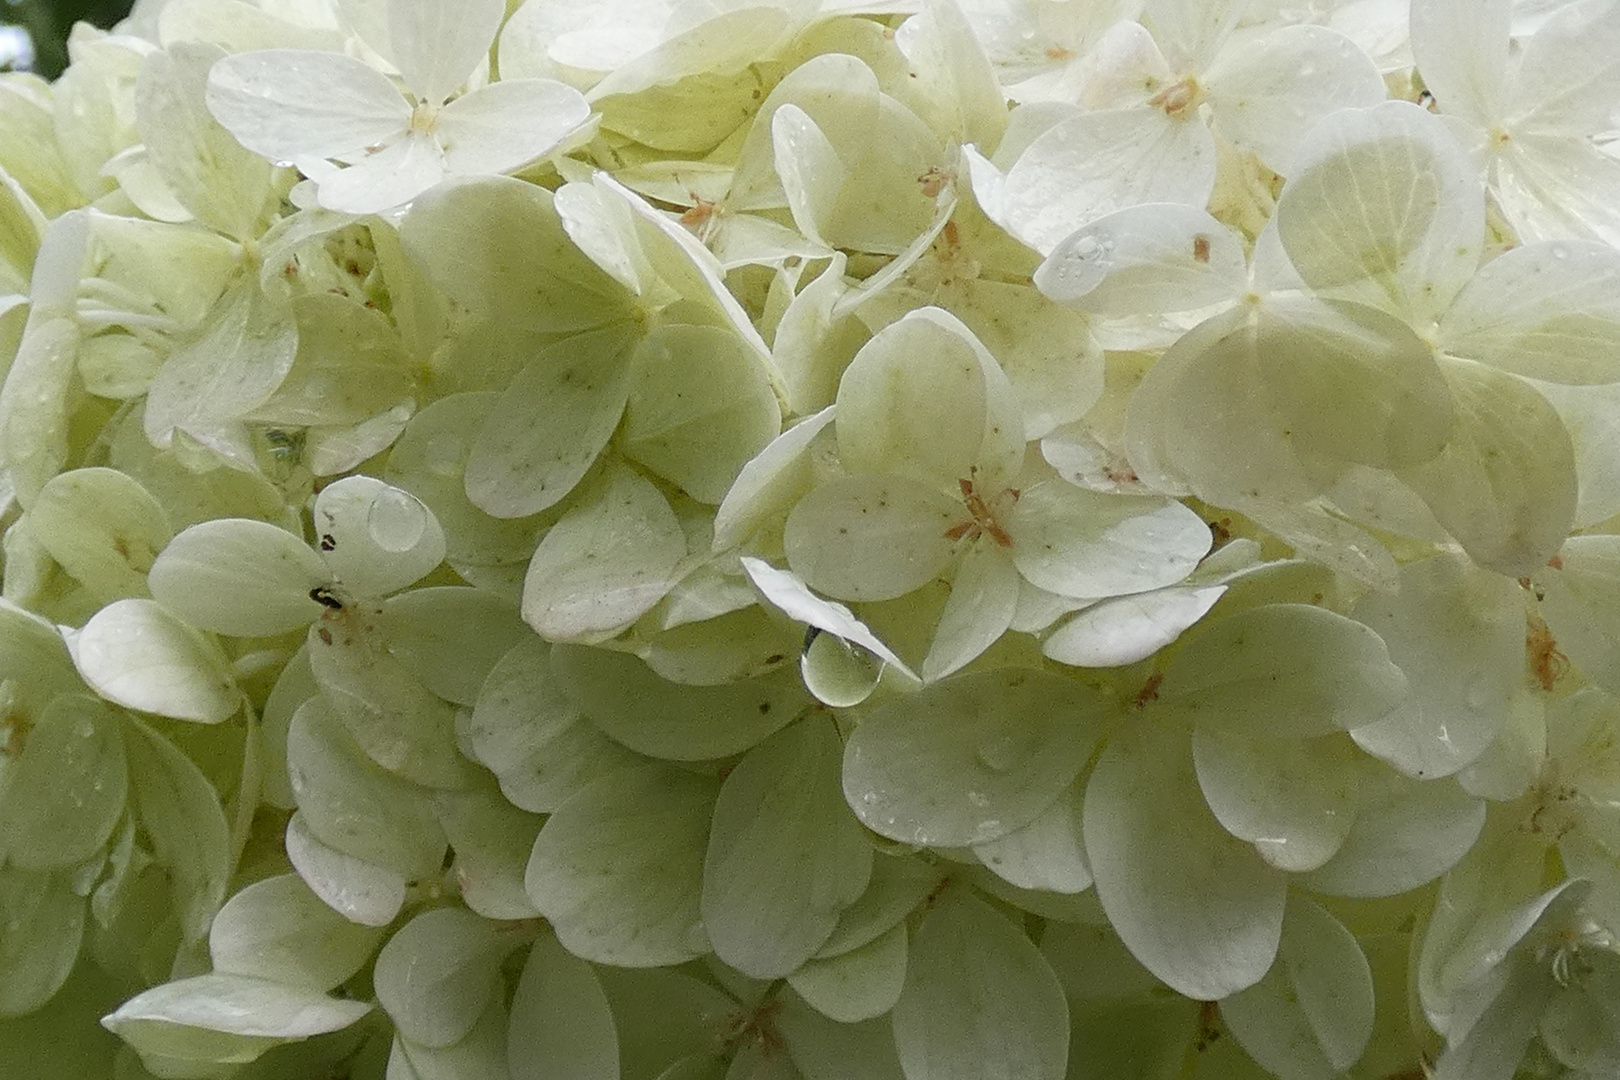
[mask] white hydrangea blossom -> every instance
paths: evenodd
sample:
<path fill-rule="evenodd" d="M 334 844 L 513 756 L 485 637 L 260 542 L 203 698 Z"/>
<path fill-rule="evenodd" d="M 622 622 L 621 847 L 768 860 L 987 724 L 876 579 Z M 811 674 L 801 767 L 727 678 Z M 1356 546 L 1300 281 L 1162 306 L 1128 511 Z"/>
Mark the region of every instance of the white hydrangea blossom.
<path fill-rule="evenodd" d="M 76 29 L 61 80 L 0 74 L 0 1068 L 18 1076 L 903 1080 L 1129 1076 L 1605 1080 L 1620 1063 L 1620 177 L 1616 0 L 614 0 L 144 0 L 114 32 Z"/>

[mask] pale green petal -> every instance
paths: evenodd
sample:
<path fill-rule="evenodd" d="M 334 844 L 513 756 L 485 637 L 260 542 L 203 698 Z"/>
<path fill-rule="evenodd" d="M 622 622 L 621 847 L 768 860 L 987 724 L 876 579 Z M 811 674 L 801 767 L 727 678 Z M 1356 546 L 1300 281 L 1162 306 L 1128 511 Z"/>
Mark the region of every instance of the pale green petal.
<path fill-rule="evenodd" d="M 1354 727 L 1382 718 L 1402 702 L 1408 692 L 1407 679 L 1391 660 L 1383 640 L 1370 628 L 1323 608 L 1302 604 L 1267 604 L 1203 625 L 1201 632 L 1177 652 L 1165 670 L 1157 701 L 1219 731 L 1277 738 L 1308 738 Z"/>
<path fill-rule="evenodd" d="M 1558 557 L 1561 565 L 1555 570 L 1543 569 L 1535 577 L 1544 590 L 1542 611 L 1558 647 L 1593 682 L 1611 692 L 1620 691 L 1620 628 L 1614 624 L 1613 613 L 1620 602 L 1620 538 L 1600 534 L 1570 538 L 1564 545 Z"/>
<path fill-rule="evenodd" d="M 13 865 L 0 867 L 0 915 L 8 930 L 0 942 L 0 1017 L 14 1017 L 31 1013 L 45 1005 L 69 977 L 80 951 L 85 921 L 85 902 L 74 893 L 72 875 L 67 871 L 32 871 Z"/>
<path fill-rule="evenodd" d="M 766 600 L 791 618 L 860 647 L 910 677 L 914 677 L 905 663 L 844 605 L 824 600 L 810 592 L 801 579 L 789 571 L 779 570 L 756 558 L 745 556 L 740 561 L 745 572 Z"/>
<path fill-rule="evenodd" d="M 1025 489 L 1006 516 L 1006 529 L 1012 539 L 1011 557 L 1024 578 L 1037 587 L 1065 596 L 1094 598 L 1149 591 L 1182 581 L 1210 549 L 1210 528 L 1195 512 L 1175 501 L 1158 497 L 1118 496 L 1090 491 L 1060 480 L 1050 480 Z"/>
<path fill-rule="evenodd" d="M 772 145 L 776 167 L 795 226 L 812 243 L 828 246 L 823 231 L 835 212 L 842 192 L 851 179 L 851 168 L 813 119 L 795 104 L 783 103 L 771 117 Z"/>
<path fill-rule="evenodd" d="M 1062 663 L 1083 667 L 1117 667 L 1143 660 L 1179 638 L 1186 629 L 1204 617 L 1226 591 L 1226 585 L 1165 589 L 1111 599 L 1084 609 L 1042 641 L 1042 654 Z"/>
<path fill-rule="evenodd" d="M 112 469 L 91 467 L 60 474 L 44 486 L 29 512 L 32 528 L 53 559 L 103 602 L 145 594 L 145 574 L 155 557 L 173 535 L 162 507 L 139 483 Z"/>
<path fill-rule="evenodd" d="M 1500 121 L 1506 80 L 1512 5 L 1511 0 L 1414 0 L 1411 6 L 1411 47 L 1426 86 L 1434 93 L 1443 112 L 1461 117 L 1475 126 L 1486 127 Z"/>
<path fill-rule="evenodd" d="M 1018 1077 L 1022 1080 L 1058 1080 L 1065 1075 L 1069 1048 L 1069 1016 L 1062 989 L 1050 967 L 1021 930 L 964 890 L 943 900 L 920 926 L 908 960 L 905 987 L 892 1015 L 896 1046 L 907 1077 L 930 1080 L 980 1080 L 988 1076 Z"/>
<path fill-rule="evenodd" d="M 285 874 L 259 880 L 234 896 L 222 907 L 209 932 L 209 950 L 215 972 L 247 976 L 321 992 L 329 991 L 353 976 L 371 957 L 382 937 L 380 931 L 354 923 L 325 904 L 297 875 Z"/>
<path fill-rule="evenodd" d="M 1475 842 L 1485 821 L 1485 803 L 1468 795 L 1451 780 L 1414 781 L 1382 765 L 1365 764 L 1359 786 L 1360 800 L 1356 821 L 1337 854 L 1323 866 L 1301 877 L 1300 884 L 1313 891 L 1339 896 L 1376 897 L 1395 895 L 1434 879 L 1457 862 Z"/>
<path fill-rule="evenodd" d="M 1296 896 L 1289 899 L 1277 963 L 1260 983 L 1220 1002 L 1221 1015 L 1245 1049 L 1273 1075 L 1290 1078 L 1325 1077 L 1341 1074 L 1360 1058 L 1374 1030 L 1374 986 L 1370 968 L 1353 934 L 1317 903 Z"/>
<path fill-rule="evenodd" d="M 618 445 L 623 453 L 704 503 L 720 504 L 744 465 L 780 434 L 781 414 L 768 376 L 745 341 L 719 328 L 669 324 L 654 329 L 636 348 Z"/>
<path fill-rule="evenodd" d="M 897 924 L 871 942 L 831 958 L 810 961 L 787 977 L 789 985 L 823 1016 L 842 1024 L 851 1024 L 879 1017 L 893 1008 L 903 989 L 907 962 L 907 932 L 904 924 Z"/>
<path fill-rule="evenodd" d="M 537 513 L 562 501 L 578 484 L 617 428 L 631 391 L 636 352 L 629 327 L 615 326 L 574 336 L 549 349 L 524 368 L 501 395 L 472 442 L 465 470 L 466 493 L 475 505 L 495 517 L 512 518 Z"/>
<path fill-rule="evenodd" d="M 403 905 L 407 887 L 405 874 L 346 854 L 326 845 L 310 832 L 301 812 L 295 812 L 289 820 L 285 836 L 287 855 L 294 868 L 309 887 L 330 907 L 350 922 L 373 927 L 382 927 L 393 921 Z"/>
<path fill-rule="evenodd" d="M 1200 787 L 1212 812 L 1228 832 L 1253 844 L 1266 863 L 1289 872 L 1310 871 L 1322 865 L 1338 850 L 1356 820 L 1359 775 L 1354 764 L 1355 748 L 1345 737 L 1332 735 L 1306 740 L 1267 739 L 1200 728 L 1194 731 L 1193 754 Z"/>
<path fill-rule="evenodd" d="M 819 959 L 837 956 L 875 940 L 904 919 L 948 880 L 948 870 L 907 855 L 878 851 L 874 860 L 870 884 L 859 900 L 843 911 L 832 935 L 815 956 Z"/>
<path fill-rule="evenodd" d="M 464 903 L 477 914 L 500 921 L 532 918 L 538 914 L 524 891 L 524 872 L 533 841 L 543 821 L 540 816 L 525 812 L 506 800 L 495 782 L 479 773 L 475 782 L 462 789 L 437 793 L 435 798 L 438 817 L 456 857 L 450 870 Z"/>
<path fill-rule="evenodd" d="M 398 68 L 408 88 L 421 100 L 433 105 L 443 102 L 468 79 L 475 68 L 486 58 L 506 10 L 500 0 L 468 0 L 451 8 L 432 0 L 386 0 L 388 41 L 375 43 Z"/>
<path fill-rule="evenodd" d="M 788 1055 L 805 1080 L 903 1080 L 904 1074 L 899 1063 L 889 1020 L 882 1018 L 851 1024 L 839 1023 L 826 1017 L 789 989 L 775 998 L 782 1004 L 775 1017 L 775 1023 L 787 1044 Z"/>
<path fill-rule="evenodd" d="M 467 1037 L 446 1048 L 429 1047 L 395 1034 L 387 1066 L 389 1080 L 510 1080 L 507 1056 L 507 1016 L 503 1001 L 497 998 L 490 1002 Z"/>
<path fill-rule="evenodd" d="M 1139 961 L 1178 992 L 1202 1000 L 1220 999 L 1258 982 L 1273 963 L 1280 938 L 1286 895 L 1286 877 L 1262 861 L 1251 846 L 1227 833 L 1209 811 L 1197 782 L 1187 736 L 1177 725 L 1158 724 L 1129 726 L 1105 748 L 1086 787 L 1084 802 L 1084 844 L 1096 881 L 1097 895 L 1113 926 Z"/>
<path fill-rule="evenodd" d="M 124 746 L 117 715 L 102 702 L 84 694 L 58 695 L 33 722 L 17 755 L 10 755 L 0 776 L 0 859 L 27 870 L 47 870 L 91 860 L 111 835 L 124 810 L 128 786 Z"/>
<path fill-rule="evenodd" d="M 353 595 L 376 600 L 415 582 L 443 562 L 446 549 L 444 534 L 432 512 L 413 495 L 369 476 L 349 476 L 323 487 L 313 503 L 312 517 L 320 551 L 336 579 Z"/>
<path fill-rule="evenodd" d="M 481 685 L 502 656 L 519 643 L 533 638 L 532 632 L 520 621 L 516 609 L 500 598 L 480 589 L 445 586 L 413 589 L 390 598 L 382 607 L 377 626 L 389 653 L 407 667 L 413 677 L 438 696 L 456 704 L 470 706 L 476 703 Z"/>
<path fill-rule="evenodd" d="M 957 544 L 949 534 L 962 520 L 970 520 L 960 501 L 907 477 L 879 473 L 848 475 L 822 484 L 796 504 L 786 520 L 783 543 L 789 565 L 813 589 L 844 600 L 884 600 L 903 596 L 933 580 L 951 561 Z"/>
<path fill-rule="evenodd" d="M 264 50 L 237 54 L 220 60 L 210 71 L 206 101 L 209 111 L 243 146 L 277 163 L 305 157 L 325 158 L 350 153 L 388 140 L 405 131 L 411 108 L 386 76 L 358 60 L 338 53 L 294 50 Z"/>
<path fill-rule="evenodd" d="M 864 824 L 881 834 L 913 845 L 957 847 L 989 842 L 1032 822 L 1069 786 L 1100 738 L 1103 705 L 1078 684 L 1044 672 L 1009 668 L 954 677 L 887 703 L 866 715 L 847 744 L 843 779 L 846 798 Z"/>
<path fill-rule="evenodd" d="M 561 641 L 584 639 L 618 629 L 640 617 L 667 593 L 675 581 L 677 565 L 686 554 L 686 538 L 666 498 L 653 484 L 622 464 L 613 464 L 588 494 L 553 526 L 534 553 L 523 585 L 522 618 L 544 638 Z"/>
<path fill-rule="evenodd" d="M 1281 242 L 1296 269 L 1310 287 L 1381 306 L 1416 320 L 1432 319 L 1443 311 L 1478 266 L 1484 234 L 1484 204 L 1476 170 L 1453 135 L 1439 119 L 1411 103 L 1392 101 L 1368 109 L 1344 110 L 1310 130 L 1293 155 L 1289 182 L 1278 199 L 1276 215 Z"/>
<path fill-rule="evenodd" d="M 206 724 L 220 723 L 235 714 L 242 703 L 227 659 L 216 642 L 179 620 L 176 616 L 152 600 L 120 600 L 96 613 L 78 634 L 74 659 L 85 682 L 107 699 L 133 709 Z"/>
<path fill-rule="evenodd" d="M 590 119 L 590 108 L 579 91 L 557 81 L 537 79 L 511 80 L 491 84 L 453 100 L 439 115 L 437 133 L 450 174 L 508 173 L 530 162 L 562 150 Z"/>
<path fill-rule="evenodd" d="M 1081 804 L 1082 786 L 1076 783 L 1030 823 L 996 840 L 974 846 L 974 855 L 995 874 L 1019 888 L 1069 894 L 1080 893 L 1092 885 L 1092 876 L 1085 854 L 1082 833 Z"/>
<path fill-rule="evenodd" d="M 1599 384 L 1620 381 L 1620 366 L 1615 359 L 1620 343 L 1620 254 L 1611 245 L 1590 241 L 1562 240 L 1518 247 L 1485 264 L 1467 284 L 1441 320 L 1440 347 L 1449 354 L 1478 361 L 1513 374 L 1565 384 Z"/>
<path fill-rule="evenodd" d="M 795 424 L 779 435 L 740 470 L 735 481 L 718 508 L 714 522 L 714 550 L 721 551 L 744 542 L 774 519 L 784 517 L 798 500 L 808 493 L 815 480 L 809 452 L 814 440 L 833 421 L 834 409 L 829 406 Z"/>
<path fill-rule="evenodd" d="M 950 598 L 941 614 L 932 645 L 921 666 L 924 681 L 934 682 L 951 674 L 970 663 L 997 641 L 1012 623 L 1019 597 L 1019 578 L 1014 559 L 994 543 L 982 539 L 965 551 L 957 565 Z"/>
<path fill-rule="evenodd" d="M 864 893 L 871 873 L 872 849 L 844 801 L 839 783 L 843 746 L 832 725 L 814 716 L 771 737 L 749 752 L 725 778 L 716 804 L 706 856 L 701 910 L 705 928 L 721 961 L 755 978 L 773 979 L 789 975 L 821 948 L 832 932 L 841 912 Z"/>
<path fill-rule="evenodd" d="M 325 610 L 310 593 L 331 583 L 331 569 L 299 538 L 275 525 L 245 519 L 223 518 L 195 525 L 178 535 L 163 549 L 150 568 L 149 579 L 154 597 L 197 628 L 237 637 L 269 636 L 306 626 Z"/>
<path fill-rule="evenodd" d="M 1059 303 L 1102 315 L 1129 316 L 1145 312 L 1168 313 L 1195 309 L 1235 299 L 1247 285 L 1247 266 L 1240 238 L 1201 208 L 1176 203 L 1151 203 L 1126 208 L 1092 221 L 1058 243 L 1034 275 L 1034 282 L 1044 295 Z"/>
<path fill-rule="evenodd" d="M 1452 441 L 1438 457 L 1401 473 L 1401 478 L 1423 498 L 1438 519 L 1476 563 L 1514 578 L 1534 573 L 1552 557 L 1570 531 L 1577 500 L 1575 459 L 1571 439 L 1553 407 L 1521 379 L 1469 361 L 1445 359 L 1442 367 L 1453 394 L 1455 422 Z"/>
<path fill-rule="evenodd" d="M 739 682 L 709 686 L 676 684 L 659 677 L 638 658 L 621 652 L 580 646 L 560 646 L 552 650 L 551 672 L 566 697 L 613 739 L 642 754 L 679 761 L 697 761 L 729 756 L 751 747 L 803 714 L 812 704 L 792 667 L 785 665 L 763 676 Z"/>
<path fill-rule="evenodd" d="M 617 1080 L 621 1077 L 617 1033 L 609 1003 L 591 965 L 567 953 L 551 935 L 539 937 L 530 952 L 512 1000 L 508 1039 L 508 1055 L 512 1080 Z"/>
<path fill-rule="evenodd" d="M 1411 695 L 1389 716 L 1353 730 L 1355 740 L 1365 750 L 1420 780 L 1451 775 L 1483 754 L 1507 722 L 1524 679 L 1526 620 L 1523 593 L 1512 579 L 1477 568 L 1457 556 L 1439 555 L 1403 566 L 1397 594 L 1369 594 L 1353 610 L 1354 617 L 1380 633 L 1393 661 L 1406 674 Z"/>
<path fill-rule="evenodd" d="M 547 820 L 533 848 L 526 878 L 527 891 L 541 913 L 551 922 L 563 946 L 576 956 L 599 963 L 630 967 L 656 967 L 684 962 L 710 951 L 699 909 L 705 846 L 717 788 L 711 781 L 662 763 L 604 777 L 574 796 Z"/>
<path fill-rule="evenodd" d="M 346 855 L 392 870 L 413 880 L 439 872 L 446 841 L 424 790 L 385 771 L 364 756 L 333 711 L 318 697 L 302 705 L 292 720 L 288 741 L 288 766 L 301 816 L 310 833 L 322 843 Z"/>
<path fill-rule="evenodd" d="M 462 908 L 433 908 L 415 917 L 391 937 L 377 957 L 373 977 L 377 998 L 403 1036 L 430 1048 L 447 1048 L 468 1036 L 498 987 L 500 963 L 516 942 L 502 937 L 493 923 Z"/>

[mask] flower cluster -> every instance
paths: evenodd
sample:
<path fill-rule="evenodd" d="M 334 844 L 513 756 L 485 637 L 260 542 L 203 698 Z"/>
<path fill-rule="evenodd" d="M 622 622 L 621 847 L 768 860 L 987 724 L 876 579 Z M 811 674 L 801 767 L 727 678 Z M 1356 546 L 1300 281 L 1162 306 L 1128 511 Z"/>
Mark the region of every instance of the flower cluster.
<path fill-rule="evenodd" d="M 0 1075 L 218 1080 L 1036 1080 L 1615 1077 L 1620 1058 L 1620 0 L 523 0 L 143 0 L 113 33 L 79 27 L 60 81 L 0 74 Z"/>

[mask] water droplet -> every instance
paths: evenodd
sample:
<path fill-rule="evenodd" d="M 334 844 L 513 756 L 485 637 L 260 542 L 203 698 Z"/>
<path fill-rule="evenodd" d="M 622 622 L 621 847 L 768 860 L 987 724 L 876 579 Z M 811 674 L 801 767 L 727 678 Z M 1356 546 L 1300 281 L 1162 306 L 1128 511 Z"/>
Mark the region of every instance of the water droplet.
<path fill-rule="evenodd" d="M 1028 750 L 1025 739 L 1019 738 L 1014 732 L 1003 730 L 988 734 L 980 740 L 976 748 L 976 755 L 980 763 L 990 770 L 1001 772 L 1011 768 L 1025 756 Z"/>
<path fill-rule="evenodd" d="M 411 550 L 420 540 L 427 526 L 427 512 L 424 506 L 410 494 L 395 488 L 386 488 L 373 497 L 367 513 L 367 529 L 372 540 L 385 551 L 400 552 Z"/>
<path fill-rule="evenodd" d="M 1569 256 L 1569 251 L 1567 247 L 1561 244 L 1557 244 L 1552 247 L 1551 251 L 1554 258 L 1558 260 L 1566 260 Z"/>
<path fill-rule="evenodd" d="M 1094 237 L 1086 236 L 1077 240 L 1072 250 L 1073 255 L 1078 259 L 1087 260 L 1093 260 L 1105 253 L 1105 246 Z"/>

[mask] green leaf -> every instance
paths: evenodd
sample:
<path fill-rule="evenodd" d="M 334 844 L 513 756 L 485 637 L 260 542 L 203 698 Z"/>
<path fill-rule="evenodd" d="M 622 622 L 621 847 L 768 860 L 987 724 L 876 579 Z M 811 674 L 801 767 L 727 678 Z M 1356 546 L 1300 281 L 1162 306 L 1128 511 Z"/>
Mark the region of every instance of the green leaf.
<path fill-rule="evenodd" d="M 910 954 L 903 991 L 892 1016 L 895 1042 L 907 1080 L 1058 1080 L 1066 1073 L 1069 1044 L 1069 1012 L 1059 981 L 1033 944 L 1015 927 L 981 901 L 965 892 L 945 898 L 920 926 Z"/>
<path fill-rule="evenodd" d="M 843 799 L 839 784 L 843 747 L 831 723 L 813 716 L 771 736 L 748 753 L 724 779 L 715 808 L 705 860 L 701 910 L 705 928 L 720 960 L 755 978 L 776 979 L 795 971 L 827 941 L 843 911 L 865 891 L 871 874 L 872 850 Z"/>
<path fill-rule="evenodd" d="M 861 822 L 883 835 L 918 846 L 966 846 L 994 840 L 1032 822 L 1073 780 L 1102 736 L 1103 704 L 1078 683 L 1039 671 L 1011 668 L 953 677 L 887 703 L 866 715 L 847 744 L 844 766 L 844 793 Z"/>
<path fill-rule="evenodd" d="M 662 679 L 637 658 L 616 651 L 578 646 L 556 646 L 551 653 L 551 670 L 565 695 L 606 734 L 632 750 L 655 757 L 681 761 L 697 761 L 723 757 L 748 749 L 803 714 L 811 703 L 793 668 L 784 666 L 759 677 L 735 683 L 706 686 L 679 684 Z"/>
<path fill-rule="evenodd" d="M 508 1054 L 513 1080 L 617 1080 L 621 1076 L 617 1033 L 609 1002 L 590 964 L 567 953 L 552 936 L 544 935 L 534 943 L 513 997 L 508 1032 Z"/>
<path fill-rule="evenodd" d="M 656 764 L 604 776 L 573 796 L 548 819 L 535 842 L 526 874 L 526 889 L 540 912 L 552 923 L 563 946 L 576 956 L 598 963 L 635 967 L 650 967 L 680 963 L 709 952 L 700 914 L 704 853 L 717 789 L 714 782 L 667 765 Z"/>

